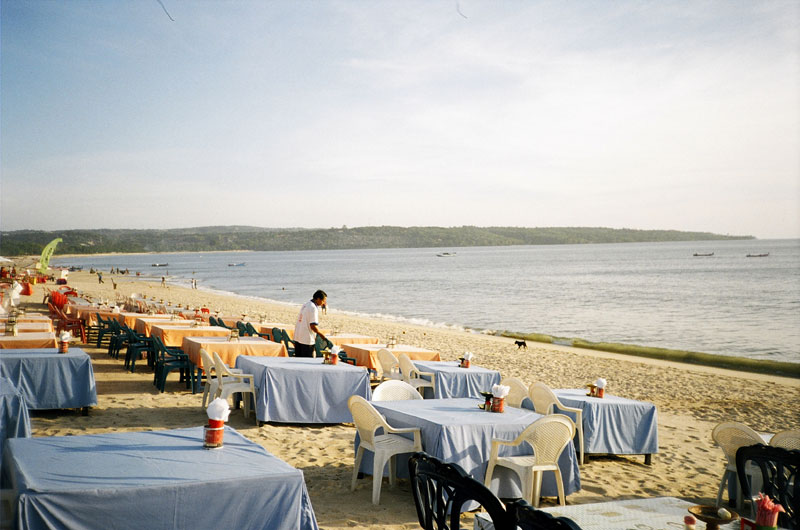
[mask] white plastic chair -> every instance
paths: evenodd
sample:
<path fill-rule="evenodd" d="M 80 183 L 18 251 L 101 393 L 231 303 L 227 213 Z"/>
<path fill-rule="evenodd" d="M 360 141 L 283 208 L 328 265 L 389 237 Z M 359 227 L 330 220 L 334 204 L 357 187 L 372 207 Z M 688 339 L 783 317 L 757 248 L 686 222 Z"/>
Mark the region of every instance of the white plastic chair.
<path fill-rule="evenodd" d="M 423 398 L 419 392 L 414 387 L 403 381 L 395 380 L 388 380 L 378 385 L 373 391 L 372 396 L 372 401 L 387 401 L 410 400 L 422 400 Z"/>
<path fill-rule="evenodd" d="M 509 394 L 505 398 L 506 403 L 510 406 L 520 408 L 524 399 L 528 397 L 529 389 L 521 379 L 514 377 L 506 377 L 501 380 L 500 384 L 510 388 Z"/>
<path fill-rule="evenodd" d="M 553 471 L 556 479 L 559 503 L 565 506 L 565 494 L 562 475 L 558 462 L 559 457 L 566 446 L 574 438 L 575 426 L 570 417 L 560 414 L 550 414 L 540 418 L 530 425 L 513 441 L 494 439 L 485 476 L 485 485 L 489 489 L 495 466 L 511 468 L 521 478 L 523 498 L 538 508 L 541 489 L 543 471 Z M 500 445 L 517 446 L 526 441 L 533 449 L 533 455 L 498 457 Z"/>
<path fill-rule="evenodd" d="M 210 397 L 216 395 L 219 384 L 216 377 L 215 362 L 205 349 L 201 348 L 199 351 L 206 376 L 206 383 L 204 387 L 202 402 L 202 407 L 205 411 Z M 229 371 L 236 374 L 241 374 L 244 372 L 240 369 L 232 368 L 228 368 Z"/>
<path fill-rule="evenodd" d="M 575 424 L 578 435 L 579 445 L 579 464 L 583 466 L 584 460 L 584 447 L 583 418 L 582 409 L 566 406 L 562 404 L 554 392 L 545 384 L 538 382 L 531 385 L 529 392 L 529 397 L 533 403 L 535 412 L 546 415 L 554 413 L 554 407 L 556 407 L 561 411 L 574 413 L 576 416 Z"/>
<path fill-rule="evenodd" d="M 401 379 L 402 377 L 400 373 L 399 362 L 396 356 L 387 349 L 384 348 L 379 350 L 377 354 L 378 360 L 382 370 L 381 381 L 396 379 Z"/>
<path fill-rule="evenodd" d="M 715 506 L 720 507 L 726 484 L 732 479 L 736 485 L 737 496 L 736 500 L 737 510 L 741 511 L 743 504 L 742 491 L 737 481 L 736 452 L 740 447 L 765 443 L 760 435 L 750 427 L 737 422 L 724 422 L 717 425 L 712 432 L 712 439 L 722 449 L 727 461 L 718 491 Z"/>
<path fill-rule="evenodd" d="M 216 379 L 218 386 L 215 394 L 215 398 L 220 397 L 227 400 L 230 395 L 237 393 L 242 393 L 242 397 L 244 404 L 244 416 L 249 418 L 250 408 L 250 404 L 255 402 L 254 376 L 251 374 L 235 373 L 228 368 L 216 352 L 213 352 Z"/>
<path fill-rule="evenodd" d="M 372 503 L 378 506 L 384 469 L 387 462 L 389 463 L 389 477 L 390 485 L 394 485 L 396 472 L 395 455 L 399 454 L 416 452 L 422 450 L 420 428 L 392 428 L 383 417 L 367 400 L 360 396 L 351 396 L 348 401 L 348 406 L 360 437 L 360 444 L 355 459 L 351 485 L 351 491 L 355 490 L 358 473 L 365 449 L 371 450 L 374 454 L 373 465 L 373 478 Z M 413 433 L 413 440 L 400 435 L 404 433 Z M 382 430 L 382 434 L 378 434 L 378 430 Z"/>
<path fill-rule="evenodd" d="M 769 445 L 776 447 L 779 447 L 791 450 L 800 450 L 800 430 L 787 430 L 776 433 L 770 440 Z"/>
<path fill-rule="evenodd" d="M 421 388 L 431 388 L 435 394 L 435 374 L 430 372 L 423 372 L 419 371 L 408 356 L 407 354 L 401 353 L 398 358 L 400 365 L 400 369 L 404 381 L 412 386 L 422 394 Z M 430 380 L 424 378 L 421 376 L 426 376 L 430 377 Z"/>

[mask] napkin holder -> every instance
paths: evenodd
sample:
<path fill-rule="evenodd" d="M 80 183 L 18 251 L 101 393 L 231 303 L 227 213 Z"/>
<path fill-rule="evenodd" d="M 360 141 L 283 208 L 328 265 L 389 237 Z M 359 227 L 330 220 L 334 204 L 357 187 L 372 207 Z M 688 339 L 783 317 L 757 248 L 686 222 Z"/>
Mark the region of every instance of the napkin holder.
<path fill-rule="evenodd" d="M 229 342 L 238 342 L 239 340 L 239 330 L 235 328 L 230 330 Z"/>
<path fill-rule="evenodd" d="M 589 388 L 589 392 L 586 396 L 592 397 L 603 398 L 604 396 L 604 388 L 601 388 L 594 384 L 588 384 L 587 387 Z"/>
<path fill-rule="evenodd" d="M 503 413 L 504 409 L 505 397 L 495 397 L 493 396 L 491 400 L 491 409 L 490 407 L 491 412 L 499 413 Z"/>
<path fill-rule="evenodd" d="M 489 412 L 491 409 L 492 404 L 493 396 L 491 392 L 479 392 L 484 398 L 485 400 L 483 404 L 478 406 L 483 410 Z"/>
<path fill-rule="evenodd" d="M 464 368 L 470 368 L 470 360 L 463 357 L 460 357 L 459 360 L 460 362 L 459 367 Z"/>
<path fill-rule="evenodd" d="M 220 448 L 223 446 L 224 432 L 224 422 L 221 420 L 213 420 L 209 419 L 209 425 L 204 426 L 204 441 L 203 448 L 210 449 Z"/>
<path fill-rule="evenodd" d="M 332 352 L 324 352 L 324 357 L 323 364 L 337 365 L 339 360 L 339 359 L 338 355 Z"/>

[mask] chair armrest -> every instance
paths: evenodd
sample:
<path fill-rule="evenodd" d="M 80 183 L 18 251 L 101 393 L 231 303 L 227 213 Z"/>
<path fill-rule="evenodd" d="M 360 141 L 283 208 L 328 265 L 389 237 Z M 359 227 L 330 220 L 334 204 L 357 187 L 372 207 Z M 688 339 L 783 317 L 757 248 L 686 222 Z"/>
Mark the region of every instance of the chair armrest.
<path fill-rule="evenodd" d="M 420 428 L 394 428 L 390 426 L 386 431 L 387 433 L 396 434 L 412 433 L 415 446 L 421 448 L 421 432 Z"/>
<path fill-rule="evenodd" d="M 561 410 L 578 414 L 582 414 L 583 410 L 582 408 L 570 407 L 564 405 L 559 402 L 555 404 L 557 408 Z"/>

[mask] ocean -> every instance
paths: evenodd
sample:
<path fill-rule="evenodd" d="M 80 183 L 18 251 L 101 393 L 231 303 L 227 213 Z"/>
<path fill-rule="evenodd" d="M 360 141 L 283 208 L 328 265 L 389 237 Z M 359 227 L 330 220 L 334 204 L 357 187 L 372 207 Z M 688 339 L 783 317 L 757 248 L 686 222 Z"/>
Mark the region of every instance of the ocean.
<path fill-rule="evenodd" d="M 300 305 L 318 288 L 327 291 L 330 310 L 429 325 L 468 329 L 479 332 L 508 331 L 669 348 L 769 360 L 800 362 L 800 240 L 738 240 L 722 241 L 406 249 L 148 254 L 52 258 L 50 265 L 94 267 L 106 272 L 112 267 L 142 272 L 142 276 L 188 286 L 194 276 L 199 288 Z M 167 267 L 151 267 L 152 263 L 168 263 Z M 765 257 L 745 257 L 749 254 L 770 254 Z"/>

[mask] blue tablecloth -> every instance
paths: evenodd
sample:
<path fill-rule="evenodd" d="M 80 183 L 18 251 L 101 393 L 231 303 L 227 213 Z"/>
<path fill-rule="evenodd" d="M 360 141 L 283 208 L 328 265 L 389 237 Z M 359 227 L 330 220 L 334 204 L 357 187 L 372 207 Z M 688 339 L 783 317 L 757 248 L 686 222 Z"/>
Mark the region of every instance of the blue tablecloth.
<path fill-rule="evenodd" d="M 326 366 L 321 358 L 290 358 L 238 356 L 235 367 L 255 376 L 256 402 L 256 417 L 261 422 L 308 423 L 344 423 L 353 421 L 347 405 L 348 399 L 353 395 L 359 395 L 367 399 L 371 398 L 370 380 L 367 370 L 344 363 Z"/>
<path fill-rule="evenodd" d="M 295 469 L 230 428 L 225 429 L 223 448 L 203 449 L 203 428 L 196 427 L 176 430 L 75 436 L 9 439 L 4 452 L 4 473 L 8 473 L 18 497 L 16 518 L 18 527 L 34 530 L 49 528 L 97 528 L 165 530 L 198 528 L 314 530 L 318 528 L 301 471 Z"/>
<path fill-rule="evenodd" d="M 430 372 L 435 374 L 435 392 L 429 388 L 424 388 L 424 398 L 464 398 L 468 397 L 481 399 L 481 391 L 491 392 L 492 386 L 501 382 L 500 372 L 476 366 L 468 368 L 460 368 L 458 361 L 420 361 L 416 360 L 412 362 L 421 372 Z"/>
<path fill-rule="evenodd" d="M 23 396 L 16 388 L 11 380 L 4 377 L 0 377 L 0 449 L 7 438 L 27 437 L 31 437 L 31 431 L 30 420 L 28 410 Z"/>
<path fill-rule="evenodd" d="M 654 404 L 606 394 L 604 398 L 599 398 L 586 396 L 586 389 L 560 389 L 554 391 L 563 405 L 582 409 L 585 453 L 590 454 L 654 454 L 658 452 L 657 410 Z M 571 416 L 575 419 L 574 414 L 566 413 Z"/>
<path fill-rule="evenodd" d="M 96 385 L 90 357 L 82 349 L 73 347 L 65 354 L 60 354 L 54 349 L 10 349 L 0 350 L 0 377 L 9 378 L 23 396 L 29 409 L 33 410 L 79 408 L 97 405 Z"/>
<path fill-rule="evenodd" d="M 513 440 L 528 426 L 541 416 L 533 411 L 505 406 L 505 413 L 485 412 L 477 407 L 482 400 L 468 398 L 397 401 L 381 401 L 372 403 L 391 426 L 399 428 L 412 427 L 421 427 L 423 451 L 443 461 L 457 464 L 479 481 L 483 483 L 491 449 L 492 438 Z M 580 477 L 577 458 L 573 445 L 568 443 L 559 460 L 566 495 L 580 490 Z M 501 497 L 521 497 L 523 491 L 517 474 L 506 468 L 496 467 L 490 488 Z M 505 456 L 532 454 L 532 450 L 528 444 L 524 443 L 517 447 L 501 446 L 499 454 Z M 556 496 L 557 490 L 553 473 L 544 473 L 541 495 Z M 407 460 L 409 455 L 397 455 L 397 472 L 400 477 L 408 476 Z M 366 451 L 359 471 L 372 475 L 372 451 Z M 359 439 L 356 435 L 355 450 L 359 444 Z"/>

